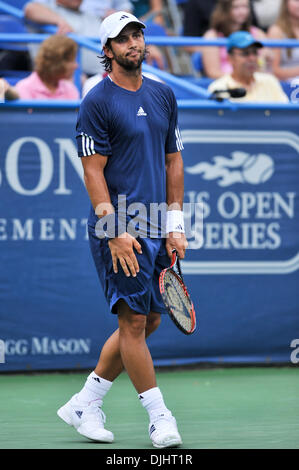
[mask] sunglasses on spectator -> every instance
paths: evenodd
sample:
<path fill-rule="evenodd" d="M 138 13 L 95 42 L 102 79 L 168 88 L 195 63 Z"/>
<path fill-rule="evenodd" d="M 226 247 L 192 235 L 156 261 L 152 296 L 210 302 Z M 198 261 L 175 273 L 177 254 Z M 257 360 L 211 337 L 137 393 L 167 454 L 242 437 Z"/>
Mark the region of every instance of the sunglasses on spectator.
<path fill-rule="evenodd" d="M 257 48 L 253 48 L 249 49 L 241 50 L 236 51 L 235 49 L 234 54 L 241 56 L 242 57 L 249 57 L 251 55 L 257 56 L 259 52 Z M 237 51 L 237 54 L 236 53 Z"/>

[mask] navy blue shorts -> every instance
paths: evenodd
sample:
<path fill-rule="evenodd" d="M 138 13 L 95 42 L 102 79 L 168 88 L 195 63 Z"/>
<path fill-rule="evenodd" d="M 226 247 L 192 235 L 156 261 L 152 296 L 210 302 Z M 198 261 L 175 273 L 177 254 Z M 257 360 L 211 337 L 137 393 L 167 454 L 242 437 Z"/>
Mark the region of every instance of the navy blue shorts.
<path fill-rule="evenodd" d="M 93 228 L 89 226 L 88 228 L 90 247 L 100 281 L 111 312 L 117 313 L 116 303 L 122 298 L 131 309 L 138 313 L 147 315 L 150 312 L 163 313 L 167 313 L 159 289 L 159 276 L 161 271 L 170 265 L 170 259 L 167 254 L 165 246 L 165 239 L 137 238 L 142 248 L 142 254 L 138 254 L 135 249 L 134 251 L 138 261 L 140 270 L 136 277 L 131 276 L 127 277 L 124 273 L 120 263 L 118 263 L 118 274 L 114 273 L 111 254 L 108 244 L 108 238 L 100 239 L 96 236 Z"/>

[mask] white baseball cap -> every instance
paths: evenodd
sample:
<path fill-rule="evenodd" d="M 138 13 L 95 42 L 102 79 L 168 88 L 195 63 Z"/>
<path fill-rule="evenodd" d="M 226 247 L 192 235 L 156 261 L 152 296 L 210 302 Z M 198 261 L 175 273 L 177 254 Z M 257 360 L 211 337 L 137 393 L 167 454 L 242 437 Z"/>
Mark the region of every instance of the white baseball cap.
<path fill-rule="evenodd" d="M 117 37 L 124 27 L 130 23 L 136 23 L 140 24 L 142 28 L 146 28 L 146 25 L 133 15 L 127 12 L 122 11 L 118 11 L 110 15 L 104 19 L 100 26 L 100 30 L 99 32 L 102 48 L 104 47 L 108 39 Z"/>

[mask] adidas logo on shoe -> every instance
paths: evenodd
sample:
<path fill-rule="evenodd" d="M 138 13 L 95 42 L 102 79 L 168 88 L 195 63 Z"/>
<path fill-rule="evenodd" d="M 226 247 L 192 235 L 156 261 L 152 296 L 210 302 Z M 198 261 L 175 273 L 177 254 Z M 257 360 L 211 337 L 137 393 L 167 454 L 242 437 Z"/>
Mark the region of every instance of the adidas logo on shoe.
<path fill-rule="evenodd" d="M 143 110 L 144 109 L 140 106 L 137 113 L 137 116 L 147 116 L 147 113 Z"/>
<path fill-rule="evenodd" d="M 156 429 L 154 425 L 151 425 L 149 432 L 149 435 L 151 435 Z"/>
<path fill-rule="evenodd" d="M 151 421 L 149 425 L 149 435 L 154 447 L 159 448 L 175 447 L 182 444 L 181 436 L 179 435 L 175 418 L 174 418 L 169 410 L 161 413 L 151 417 Z"/>
<path fill-rule="evenodd" d="M 99 383 L 101 383 L 100 379 L 97 377 L 95 378 L 94 376 L 93 379 Z"/>
<path fill-rule="evenodd" d="M 80 403 L 77 393 L 70 400 L 57 411 L 58 416 L 66 423 L 72 427 L 73 425 L 80 435 L 84 436 L 89 439 L 98 442 L 104 442 L 111 443 L 114 439 L 113 432 L 106 430 L 104 426 L 106 419 L 105 415 L 98 404 L 98 400 L 91 401 L 90 403 Z"/>

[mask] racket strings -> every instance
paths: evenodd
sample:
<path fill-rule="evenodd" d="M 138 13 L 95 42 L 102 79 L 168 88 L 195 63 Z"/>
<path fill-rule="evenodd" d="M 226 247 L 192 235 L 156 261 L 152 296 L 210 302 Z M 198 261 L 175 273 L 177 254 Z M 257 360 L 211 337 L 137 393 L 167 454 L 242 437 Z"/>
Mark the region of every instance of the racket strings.
<path fill-rule="evenodd" d="M 178 278 L 170 271 L 166 273 L 164 281 L 165 285 L 165 289 L 169 298 L 170 302 L 170 306 L 172 310 L 172 314 L 174 315 L 176 319 L 186 330 L 190 330 L 192 321 L 190 312 L 192 307 L 189 297 L 187 297 L 184 289 Z"/>

